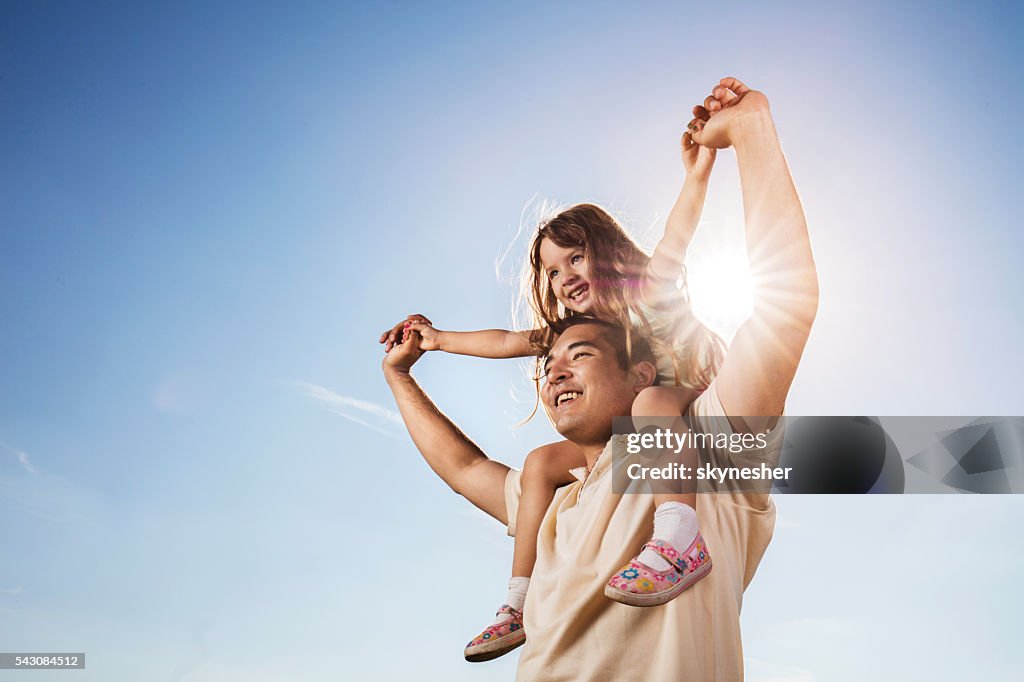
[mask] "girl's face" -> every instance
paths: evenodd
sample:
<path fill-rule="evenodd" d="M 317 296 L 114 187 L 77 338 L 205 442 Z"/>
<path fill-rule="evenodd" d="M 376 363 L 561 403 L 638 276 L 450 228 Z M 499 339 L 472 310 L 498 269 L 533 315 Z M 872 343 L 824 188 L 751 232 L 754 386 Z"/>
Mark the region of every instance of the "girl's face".
<path fill-rule="evenodd" d="M 543 271 L 541 275 L 547 277 L 556 299 L 568 309 L 578 313 L 588 313 L 593 307 L 593 295 L 588 264 L 583 246 L 566 248 L 559 246 L 549 239 L 545 237 L 541 242 L 539 253 Z"/>

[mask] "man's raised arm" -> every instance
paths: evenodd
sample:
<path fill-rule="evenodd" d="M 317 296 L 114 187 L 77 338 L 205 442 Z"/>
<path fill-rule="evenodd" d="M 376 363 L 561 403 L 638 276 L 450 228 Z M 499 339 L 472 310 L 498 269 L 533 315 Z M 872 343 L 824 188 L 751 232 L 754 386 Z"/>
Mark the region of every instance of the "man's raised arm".
<path fill-rule="evenodd" d="M 747 247 L 754 286 L 753 314 L 736 333 L 716 380 L 718 395 L 729 416 L 779 416 L 782 412 L 818 307 L 818 280 L 807 231 L 806 220 L 770 114 L 767 98 L 734 78 L 723 79 L 705 101 L 703 114 L 692 137 L 699 143 L 719 148 L 733 146 L 736 150 L 744 204 Z"/>
<path fill-rule="evenodd" d="M 393 393 L 401 415 L 416 446 L 430 467 L 456 492 L 482 510 L 506 525 L 508 521 L 503 487 L 510 467 L 490 459 L 453 423 L 443 414 L 424 392 L 410 373 L 411 367 L 423 354 L 418 333 L 409 332 L 405 342 L 395 346 L 386 354 L 382 367 L 387 382 Z"/>

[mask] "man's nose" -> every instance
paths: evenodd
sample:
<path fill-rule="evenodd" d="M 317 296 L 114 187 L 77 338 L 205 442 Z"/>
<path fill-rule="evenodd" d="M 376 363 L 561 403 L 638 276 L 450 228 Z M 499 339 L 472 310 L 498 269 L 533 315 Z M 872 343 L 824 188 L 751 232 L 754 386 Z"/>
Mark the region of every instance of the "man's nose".
<path fill-rule="evenodd" d="M 549 365 L 547 380 L 548 378 L 549 383 L 557 384 L 569 378 L 571 374 L 567 366 L 556 362 Z"/>

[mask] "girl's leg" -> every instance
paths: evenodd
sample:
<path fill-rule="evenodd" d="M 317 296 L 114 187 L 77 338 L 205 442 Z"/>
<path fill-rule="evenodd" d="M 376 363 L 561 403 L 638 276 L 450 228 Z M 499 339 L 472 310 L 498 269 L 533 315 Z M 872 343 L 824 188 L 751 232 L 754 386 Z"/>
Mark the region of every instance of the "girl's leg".
<path fill-rule="evenodd" d="M 670 428 L 674 433 L 685 434 L 688 430 L 682 416 L 698 393 L 692 389 L 678 386 L 656 386 L 645 389 L 639 393 L 633 405 L 632 413 L 635 429 L 640 432 L 644 427 L 653 425 L 662 428 Z M 657 486 L 653 491 L 656 508 L 667 502 L 678 502 L 696 511 L 696 492 L 682 493 L 682 484 L 676 485 L 672 482 L 665 482 L 673 484 Z M 697 450 L 691 447 L 685 447 L 672 459 L 693 471 L 698 463 Z"/>
<path fill-rule="evenodd" d="M 522 610 L 536 558 L 537 537 L 541 523 L 557 488 L 574 480 L 569 470 L 586 464 L 585 456 L 578 446 L 568 441 L 564 441 L 536 448 L 526 458 L 521 479 L 522 489 L 516 520 L 512 575 L 505 601 L 496 615 L 496 620 L 468 644 L 464 652 L 466 659 L 473 662 L 489 660 L 502 656 L 525 642 L 525 634 L 522 628 Z"/>
<path fill-rule="evenodd" d="M 586 466 L 586 458 L 581 449 L 569 440 L 536 448 L 526 458 L 521 479 L 522 489 L 516 520 L 516 530 L 512 569 L 512 577 L 531 577 L 536 559 L 537 538 L 541 523 L 553 498 L 556 489 L 575 480 L 569 472 L 574 468 Z"/>
<path fill-rule="evenodd" d="M 666 603 L 705 575 L 711 569 L 711 560 L 699 531 L 695 492 L 683 492 L 683 480 L 660 481 L 652 488 L 655 504 L 653 539 L 637 557 L 612 577 L 606 589 L 606 595 L 619 602 L 639 606 L 653 606 Z M 636 397 L 632 412 L 634 427 L 638 432 L 647 427 L 668 428 L 675 434 L 685 437 L 689 430 L 682 416 L 698 393 L 693 390 L 675 386 L 665 387 L 657 386 L 645 389 Z M 684 439 L 685 446 L 676 454 L 673 447 L 672 461 L 694 471 L 698 463 L 697 450 L 691 447 L 689 439 Z"/>

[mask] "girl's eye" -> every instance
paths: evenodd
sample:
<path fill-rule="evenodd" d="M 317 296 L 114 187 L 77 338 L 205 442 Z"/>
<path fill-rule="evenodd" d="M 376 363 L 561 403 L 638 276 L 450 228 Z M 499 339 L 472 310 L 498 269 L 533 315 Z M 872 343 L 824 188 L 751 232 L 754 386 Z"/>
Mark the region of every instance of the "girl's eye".
<path fill-rule="evenodd" d="M 583 259 L 583 256 L 578 254 L 573 256 L 571 260 L 571 264 L 575 264 Z"/>
<path fill-rule="evenodd" d="M 555 270 L 551 270 L 549 274 L 549 278 L 553 280 L 553 279 L 557 277 L 559 271 Z"/>

